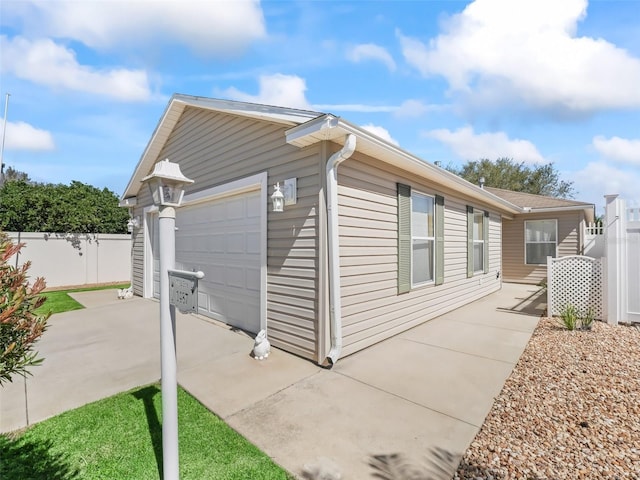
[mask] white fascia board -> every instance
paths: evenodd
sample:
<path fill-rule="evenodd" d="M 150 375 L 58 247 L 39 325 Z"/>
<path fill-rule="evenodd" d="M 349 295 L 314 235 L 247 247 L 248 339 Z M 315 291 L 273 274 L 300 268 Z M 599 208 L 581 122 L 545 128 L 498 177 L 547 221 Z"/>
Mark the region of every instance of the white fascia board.
<path fill-rule="evenodd" d="M 342 144 L 347 135 L 351 133 L 357 136 L 357 150 L 375 157 L 382 161 L 465 194 L 497 209 L 509 219 L 511 215 L 522 213 L 521 208 L 475 185 L 448 171 L 427 162 L 373 134 L 342 119 L 331 115 L 326 115 L 286 131 L 287 143 L 300 147 L 307 146 L 322 140 L 341 140 L 336 143 Z"/>
<path fill-rule="evenodd" d="M 190 106 L 214 111 L 231 113 L 258 119 L 261 119 L 289 125 L 298 125 L 321 115 L 323 113 L 298 109 L 243 102 L 179 94 L 175 94 L 174 98 L 181 101 Z"/>
<path fill-rule="evenodd" d="M 124 207 L 129 208 L 133 207 L 137 205 L 137 197 L 133 196 L 135 197 L 130 197 L 122 199 L 119 202 L 119 207 Z"/>
<path fill-rule="evenodd" d="M 155 161 L 168 137 L 185 107 L 185 104 L 174 96 L 169 102 L 154 131 L 151 138 L 135 168 L 133 174 L 126 187 L 124 192 L 120 198 L 123 200 L 128 197 L 136 196 L 140 188 L 142 179 L 148 172 Z"/>
<path fill-rule="evenodd" d="M 304 147 L 322 140 L 329 140 L 335 135 L 343 134 L 335 129 L 338 125 L 339 119 L 332 115 L 326 114 L 290 129 L 285 132 L 286 142 L 292 145 L 300 147 Z"/>
<path fill-rule="evenodd" d="M 566 206 L 552 207 L 542 207 L 538 208 L 528 207 L 523 207 L 524 213 L 554 212 L 561 211 L 566 211 L 583 210 L 593 208 L 593 204 L 587 204 L 583 205 Z"/>
<path fill-rule="evenodd" d="M 528 213 L 530 214 L 535 213 L 556 213 L 568 211 L 576 211 L 583 210 L 588 221 L 593 222 L 595 217 L 595 204 L 585 204 L 583 205 L 568 206 L 558 207 L 548 207 L 538 208 L 524 207 L 523 210 L 525 214 Z"/>

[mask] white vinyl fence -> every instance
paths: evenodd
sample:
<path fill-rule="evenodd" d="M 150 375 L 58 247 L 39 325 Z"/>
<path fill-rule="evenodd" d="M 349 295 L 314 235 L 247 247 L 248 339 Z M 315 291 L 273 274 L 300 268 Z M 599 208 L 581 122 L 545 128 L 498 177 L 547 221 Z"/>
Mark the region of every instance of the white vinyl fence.
<path fill-rule="evenodd" d="M 127 234 L 63 234 L 35 232 L 6 232 L 15 243 L 26 243 L 20 253 L 11 259 L 17 267 L 31 260 L 29 275 L 32 280 L 38 277 L 44 277 L 48 288 L 110 283 L 125 283 L 131 280 L 131 236 Z"/>
<path fill-rule="evenodd" d="M 586 256 L 576 256 L 556 258 L 548 257 L 548 276 L 547 280 L 548 308 L 550 315 L 559 315 L 562 309 L 571 304 L 583 313 L 592 308 L 596 317 L 613 324 L 620 322 L 640 322 L 640 206 L 628 205 L 616 195 L 606 195 L 606 203 L 605 218 L 602 226 L 588 225 L 584 233 L 584 253 L 590 252 L 594 258 Z"/>
<path fill-rule="evenodd" d="M 606 246 L 605 251 L 607 266 L 606 293 L 608 323 L 629 322 L 640 322 L 640 207 L 627 204 L 616 195 L 607 195 L 606 200 L 605 225 Z"/>

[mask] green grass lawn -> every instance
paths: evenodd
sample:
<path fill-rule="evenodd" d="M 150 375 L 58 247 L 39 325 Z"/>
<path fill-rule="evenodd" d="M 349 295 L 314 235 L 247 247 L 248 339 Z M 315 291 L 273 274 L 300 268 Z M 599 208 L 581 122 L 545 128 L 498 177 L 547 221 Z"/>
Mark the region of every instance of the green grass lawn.
<path fill-rule="evenodd" d="M 50 311 L 52 314 L 75 310 L 84 308 L 81 304 L 68 295 L 68 293 L 76 292 L 89 291 L 108 289 L 119 289 L 128 287 L 129 283 L 125 284 L 95 287 L 82 288 L 66 290 L 46 292 L 41 294 L 47 298 L 47 300 L 40 308 L 36 310 L 36 314 L 45 314 Z"/>
<path fill-rule="evenodd" d="M 161 394 L 159 385 L 151 385 L 120 394 L 64 413 L 35 425 L 21 433 L 0 435 L 0 478 L 4 480 L 18 480 L 45 479 L 49 480 L 114 479 L 162 479 Z M 236 479 L 293 479 L 288 473 L 275 464 L 264 454 L 183 390 L 178 391 L 180 476 L 181 480 Z"/>

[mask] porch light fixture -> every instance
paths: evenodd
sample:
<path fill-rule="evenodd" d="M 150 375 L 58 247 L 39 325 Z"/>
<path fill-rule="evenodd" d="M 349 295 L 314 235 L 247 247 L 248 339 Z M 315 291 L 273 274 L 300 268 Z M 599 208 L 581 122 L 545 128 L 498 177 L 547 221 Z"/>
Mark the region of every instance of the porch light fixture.
<path fill-rule="evenodd" d="M 271 198 L 273 205 L 273 212 L 283 212 L 284 206 L 284 195 L 280 189 L 279 182 L 274 186 L 274 191 L 272 195 L 271 194 Z"/>
<path fill-rule="evenodd" d="M 153 201 L 156 206 L 169 206 L 176 207 L 180 206 L 184 193 L 184 186 L 192 183 L 195 181 L 188 178 L 183 175 L 178 164 L 169 161 L 169 158 L 163 161 L 157 162 L 152 173 L 142 179 L 142 182 L 146 182 L 149 186 Z"/>
<path fill-rule="evenodd" d="M 127 232 L 132 233 L 135 229 L 139 228 L 140 224 L 138 217 L 133 217 L 128 220 L 127 225 Z"/>

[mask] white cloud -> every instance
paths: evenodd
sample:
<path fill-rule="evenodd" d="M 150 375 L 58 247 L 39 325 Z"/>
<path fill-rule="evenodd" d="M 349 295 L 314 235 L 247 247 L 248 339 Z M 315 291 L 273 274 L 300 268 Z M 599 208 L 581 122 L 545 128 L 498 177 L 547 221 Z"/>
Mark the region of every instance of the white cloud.
<path fill-rule="evenodd" d="M 269 105 L 305 109 L 311 108 L 305 96 L 306 87 L 306 83 L 304 79 L 293 75 L 276 74 L 272 75 L 263 75 L 259 77 L 259 92 L 256 96 L 241 91 L 233 87 L 223 91 L 222 94 L 231 99 L 236 100 Z"/>
<path fill-rule="evenodd" d="M 592 143 L 597 151 L 606 158 L 618 162 L 627 163 L 633 165 L 640 166 L 640 139 L 626 139 L 615 136 L 608 139 L 602 136 L 595 136 Z"/>
<path fill-rule="evenodd" d="M 588 113 L 603 109 L 626 109 L 640 106 L 640 59 L 632 57 L 628 52 L 603 39 L 576 36 L 577 24 L 586 14 L 587 0 L 523 0 L 515 2 L 511 0 L 476 0 L 465 8 L 462 13 L 452 16 L 443 26 L 443 33 L 426 44 L 416 39 L 398 35 L 406 61 L 425 76 L 440 75 L 446 77 L 453 92 L 465 94 L 468 101 L 486 105 L 497 104 L 511 105 L 517 101 L 533 109 L 550 110 L 566 114 Z"/>
<path fill-rule="evenodd" d="M 21 79 L 55 88 L 62 88 L 70 90 L 102 95 L 125 101 L 141 101 L 149 99 L 151 95 L 146 72 L 142 70 L 129 70 L 120 68 L 107 70 L 99 70 L 79 64 L 74 51 L 57 44 L 49 39 L 43 39 L 31 41 L 21 37 L 9 39 L 5 36 L 0 36 L 0 47 L 3 56 L 2 70 L 10 73 Z"/>
<path fill-rule="evenodd" d="M 383 127 L 371 124 L 367 124 L 362 126 L 363 129 L 391 143 L 397 146 L 399 145 L 398 141 L 393 138 L 390 134 L 388 130 Z"/>
<path fill-rule="evenodd" d="M 387 113 L 396 111 L 398 107 L 395 106 L 383 105 L 348 104 L 312 104 L 313 109 L 320 111 L 327 112 L 339 111 L 344 112 L 374 113 Z"/>
<path fill-rule="evenodd" d="M 264 37 L 266 33 L 263 13 L 258 0 L 240 0 L 228 1 L 192 0 L 188 2 L 174 1 L 139 0 L 128 2 L 117 0 L 85 1 L 69 0 L 33 0 L 21 2 L 5 2 L 3 13 L 23 22 L 27 32 L 34 35 L 77 40 L 92 48 L 109 49 L 123 46 L 129 49 L 136 46 L 180 43 L 202 54 L 229 56 L 242 51 L 253 41 Z"/>
<path fill-rule="evenodd" d="M 55 149 L 55 145 L 51 133 L 45 130 L 39 129 L 27 123 L 21 122 L 8 122 L 6 127 L 5 148 L 11 150 L 49 151 Z M 4 129 L 4 120 L 0 120 L 0 129 Z"/>
<path fill-rule="evenodd" d="M 423 115 L 429 110 L 434 107 L 430 107 L 419 100 L 410 99 L 404 101 L 397 109 L 394 113 L 397 117 L 404 118 L 414 118 L 419 117 Z"/>
<path fill-rule="evenodd" d="M 471 126 L 467 126 L 454 131 L 446 129 L 438 129 L 425 132 L 424 136 L 438 140 L 446 145 L 459 157 L 464 160 L 479 160 L 484 158 L 492 160 L 504 157 L 512 158 L 515 162 L 523 162 L 531 164 L 546 163 L 545 159 L 530 141 L 519 139 L 509 139 L 504 132 L 476 134 Z"/>
<path fill-rule="evenodd" d="M 403 102 L 399 105 L 378 105 L 356 104 L 313 104 L 312 108 L 318 111 L 329 112 L 339 111 L 340 112 L 377 113 L 392 113 L 399 118 L 414 118 L 419 117 L 429 111 L 438 111 L 449 108 L 445 105 L 426 104 L 418 100 L 414 100 L 410 99 Z"/>
<path fill-rule="evenodd" d="M 358 63 L 362 61 L 371 60 L 382 62 L 390 71 L 396 71 L 396 64 L 389 52 L 383 47 L 370 43 L 367 44 L 360 44 L 350 49 L 347 53 L 347 58 L 352 61 Z"/>
<path fill-rule="evenodd" d="M 579 193 L 578 196 L 580 200 L 592 202 L 599 206 L 605 205 L 604 195 L 617 194 L 622 198 L 632 201 L 640 201 L 640 196 L 638 192 L 638 185 L 640 185 L 640 172 L 637 170 L 627 170 L 610 165 L 604 162 L 591 162 L 583 169 L 572 174 L 572 178 Z"/>

